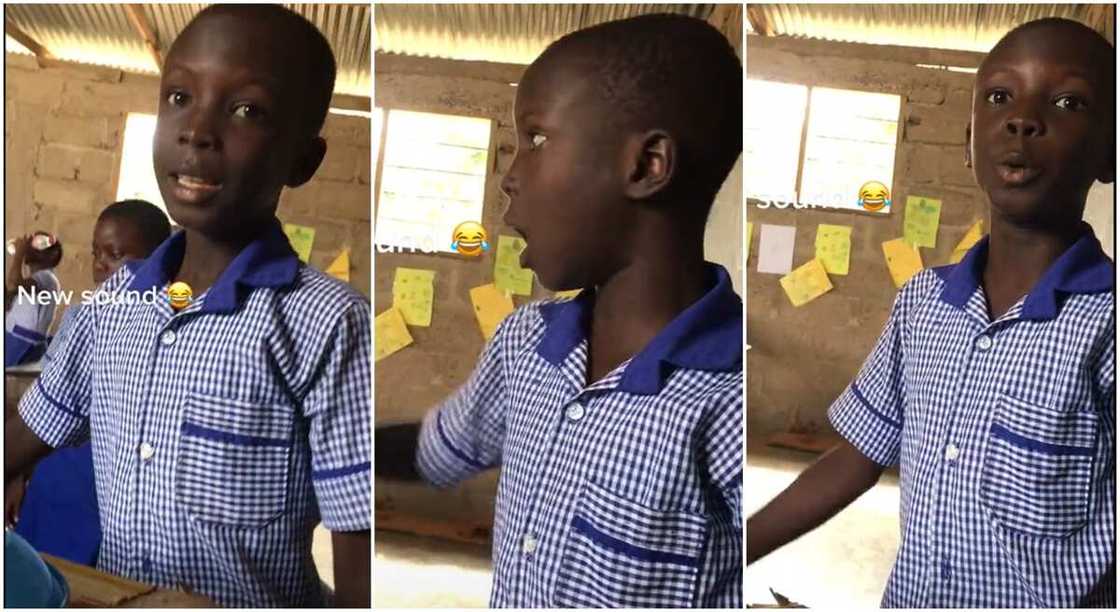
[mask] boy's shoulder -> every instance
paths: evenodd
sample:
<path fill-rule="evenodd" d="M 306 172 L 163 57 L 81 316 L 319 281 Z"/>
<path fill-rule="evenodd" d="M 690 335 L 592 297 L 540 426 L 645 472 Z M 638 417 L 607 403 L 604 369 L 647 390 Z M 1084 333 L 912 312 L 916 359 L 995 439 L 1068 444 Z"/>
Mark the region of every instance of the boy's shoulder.
<path fill-rule="evenodd" d="M 341 310 L 356 306 L 368 306 L 369 302 L 363 295 L 347 283 L 301 262 L 298 268 L 295 280 L 286 293 L 285 299 L 316 307 Z"/>

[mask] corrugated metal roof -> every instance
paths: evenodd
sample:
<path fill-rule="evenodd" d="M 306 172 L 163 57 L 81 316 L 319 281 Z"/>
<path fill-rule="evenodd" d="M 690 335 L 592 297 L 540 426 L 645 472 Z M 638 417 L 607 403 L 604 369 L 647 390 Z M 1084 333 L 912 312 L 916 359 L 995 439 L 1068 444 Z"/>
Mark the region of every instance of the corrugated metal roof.
<path fill-rule="evenodd" d="M 158 68 L 130 20 L 124 4 L 6 4 L 5 20 L 39 43 L 58 59 L 117 68 L 128 71 L 155 74 Z M 285 6 L 305 16 L 321 30 L 330 42 L 338 63 L 337 92 L 366 97 L 370 96 L 370 13 L 368 4 L 286 4 Z M 171 43 L 195 14 L 208 5 L 204 4 L 144 4 L 139 6 L 158 39 L 161 55 L 165 54 Z M 29 52 L 20 45 L 14 45 L 12 37 L 7 37 L 8 51 Z"/>
<path fill-rule="evenodd" d="M 453 59 L 528 64 L 540 54 L 548 44 L 567 33 L 603 22 L 650 13 L 679 13 L 707 20 L 715 6 L 711 4 L 525 4 L 376 4 L 375 9 L 376 51 Z"/>
<path fill-rule="evenodd" d="M 1115 5 L 1106 4 L 796 4 L 749 4 L 747 9 L 748 31 L 762 34 L 806 37 L 840 41 L 986 52 L 1009 30 L 1022 23 L 1045 17 L 1062 17 L 1082 22 L 1100 32 L 1113 44 Z"/>

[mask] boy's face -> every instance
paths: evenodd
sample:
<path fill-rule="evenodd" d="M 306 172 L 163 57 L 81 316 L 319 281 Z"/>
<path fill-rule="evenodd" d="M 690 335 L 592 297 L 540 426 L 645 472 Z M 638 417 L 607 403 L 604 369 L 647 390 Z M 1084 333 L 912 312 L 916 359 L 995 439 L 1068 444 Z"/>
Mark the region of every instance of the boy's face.
<path fill-rule="evenodd" d="M 605 103 L 593 88 L 595 84 L 586 62 L 575 62 L 562 54 L 546 57 L 531 65 L 518 87 L 514 110 L 518 144 L 516 156 L 501 184 L 510 201 L 504 220 L 526 238 L 527 246 L 522 255 L 522 265 L 533 269 L 543 286 L 556 291 L 593 286 L 607 280 L 603 277 L 618 267 L 624 231 L 631 218 L 628 204 L 622 196 L 625 170 L 620 137 Z"/>
<path fill-rule="evenodd" d="M 100 284 L 118 270 L 126 260 L 145 259 L 148 255 L 145 247 L 146 243 L 139 230 L 134 224 L 112 217 L 99 219 L 94 228 L 92 244 L 93 270 L 93 279 L 96 284 Z"/>
<path fill-rule="evenodd" d="M 990 199 L 994 214 L 1018 223 L 1036 226 L 1054 224 L 1065 226 L 1080 220 L 1086 194 L 1094 179 L 1110 180 L 1111 115 L 1113 102 L 1101 75 L 1099 54 L 1084 36 L 1066 28 L 1039 28 L 1022 32 L 997 46 L 978 71 L 973 99 L 970 148 L 975 178 Z"/>
<path fill-rule="evenodd" d="M 292 76 L 306 73 L 306 59 L 266 20 L 253 20 L 243 15 L 210 14 L 195 22 L 176 40 L 164 64 L 154 147 L 154 164 L 159 186 L 170 216 L 182 227 L 216 238 L 248 236 L 274 215 L 281 188 L 290 183 L 294 165 L 314 138 L 306 134 L 300 115 L 302 79 Z"/>

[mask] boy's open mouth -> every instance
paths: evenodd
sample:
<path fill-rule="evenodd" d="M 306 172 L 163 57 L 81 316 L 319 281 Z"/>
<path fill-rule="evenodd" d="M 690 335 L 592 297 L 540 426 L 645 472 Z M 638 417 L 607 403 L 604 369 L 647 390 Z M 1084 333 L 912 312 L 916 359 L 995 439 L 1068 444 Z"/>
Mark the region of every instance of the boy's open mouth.
<path fill-rule="evenodd" d="M 221 190 L 221 183 L 214 183 L 198 177 L 180 174 L 173 174 L 172 177 L 175 181 L 174 191 L 176 198 L 185 203 L 196 204 L 205 201 Z"/>
<path fill-rule="evenodd" d="M 1018 152 L 1012 152 L 1002 157 L 996 167 L 996 172 L 1004 183 L 1012 187 L 1024 186 L 1035 180 L 1042 172 L 1041 168 L 1032 165 L 1026 156 Z"/>

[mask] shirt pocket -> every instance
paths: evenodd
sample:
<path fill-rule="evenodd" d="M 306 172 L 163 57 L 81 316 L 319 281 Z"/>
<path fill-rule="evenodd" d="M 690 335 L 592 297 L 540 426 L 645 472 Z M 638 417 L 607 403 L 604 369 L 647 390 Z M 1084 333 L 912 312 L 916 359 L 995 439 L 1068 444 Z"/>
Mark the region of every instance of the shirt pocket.
<path fill-rule="evenodd" d="M 560 607 L 579 608 L 598 607 L 655 608 L 679 608 L 693 605 L 707 529 L 707 519 L 704 515 L 652 509 L 614 494 L 590 482 L 583 492 L 572 521 L 559 572 L 555 604 Z"/>
<path fill-rule="evenodd" d="M 1087 523 L 1099 419 L 1095 413 L 1079 411 L 1064 412 L 1028 403 L 1009 396 L 1001 396 L 998 400 L 988 439 L 981 480 L 981 500 L 996 522 L 1006 529 L 1026 535 L 1048 538 L 1067 538 Z"/>
<path fill-rule="evenodd" d="M 180 446 L 176 470 L 176 496 L 191 516 L 200 521 L 245 528 L 263 527 L 283 514 L 287 508 L 289 476 L 293 442 L 293 412 L 289 406 L 261 404 L 193 393 L 186 401 L 180 433 Z"/>

